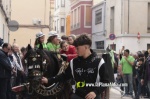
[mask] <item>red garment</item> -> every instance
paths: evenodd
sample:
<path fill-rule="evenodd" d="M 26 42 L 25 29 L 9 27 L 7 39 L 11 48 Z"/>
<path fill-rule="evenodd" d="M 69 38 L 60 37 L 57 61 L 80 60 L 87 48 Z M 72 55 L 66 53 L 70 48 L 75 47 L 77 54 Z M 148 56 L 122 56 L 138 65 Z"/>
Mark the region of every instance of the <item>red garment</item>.
<path fill-rule="evenodd" d="M 65 51 L 61 50 L 60 53 L 62 54 L 66 54 L 67 56 L 67 61 L 70 62 L 73 58 L 77 57 L 76 49 L 73 45 L 69 45 L 69 47 L 68 51 Z"/>

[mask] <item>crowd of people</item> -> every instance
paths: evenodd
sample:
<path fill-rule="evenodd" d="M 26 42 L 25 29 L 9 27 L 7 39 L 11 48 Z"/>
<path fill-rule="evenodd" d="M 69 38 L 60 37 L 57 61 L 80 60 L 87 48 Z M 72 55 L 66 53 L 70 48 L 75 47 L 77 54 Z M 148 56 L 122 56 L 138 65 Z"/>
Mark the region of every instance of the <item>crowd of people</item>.
<path fill-rule="evenodd" d="M 15 86 L 18 86 L 24 83 L 26 83 L 28 70 L 23 60 L 25 55 L 27 51 L 27 47 L 23 47 L 20 49 L 17 43 L 12 44 L 12 45 L 8 43 L 4 43 L 2 39 L 0 39 L 0 44 L 1 48 L 0 53 L 0 99 L 18 99 L 17 95 L 14 92 L 13 93 L 11 88 Z M 66 36 L 62 36 L 62 40 L 58 35 L 57 32 L 53 31 L 51 31 L 48 36 L 47 43 L 44 43 L 45 39 L 45 34 L 44 34 L 41 32 L 40 32 L 36 34 L 36 38 L 34 48 L 38 48 L 42 43 L 44 49 L 50 51 L 58 52 L 59 53 L 63 55 L 61 56 L 67 57 L 67 61 L 69 62 L 72 59 L 76 57 L 77 57 L 75 46 L 73 46 L 73 41 L 75 40 L 75 36 L 73 35 L 72 37 L 72 35 L 68 37 Z M 26 96 L 28 95 L 23 95 Z"/>
<path fill-rule="evenodd" d="M 47 43 L 45 43 L 45 34 L 41 32 L 36 34 L 36 39 L 34 44 L 34 48 L 39 48 L 41 43 L 45 50 L 56 52 L 60 53 L 62 56 L 66 57 L 66 62 L 70 62 L 69 66 L 64 73 L 51 78 L 47 78 L 43 77 L 41 80 L 41 83 L 50 83 L 59 82 L 70 79 L 74 79 L 75 82 L 83 82 L 85 81 L 89 83 L 95 83 L 98 79 L 98 82 L 109 83 L 109 77 L 105 62 L 104 62 L 103 58 L 98 57 L 98 56 L 91 48 L 92 40 L 86 35 L 80 35 L 77 39 L 75 35 L 66 36 L 64 35 L 60 37 L 56 31 L 50 31 L 48 35 Z M 112 66 L 114 69 L 115 79 L 117 83 L 126 83 L 129 85 L 125 87 L 121 86 L 120 88 L 122 93 L 122 97 L 127 96 L 137 99 L 141 96 L 149 97 L 150 95 L 150 50 L 146 51 L 139 51 L 134 54 L 131 54 L 129 49 L 124 49 L 124 46 L 118 54 L 114 51 L 111 50 L 110 53 Z M 28 50 L 23 46 L 20 50 L 19 47 L 16 43 L 11 44 L 0 42 L 2 48 L 0 51 L 0 99 L 17 99 L 17 95 L 11 90 L 12 87 L 20 85 L 27 81 L 27 76 L 28 70 L 23 61 L 25 55 Z M 99 87 L 97 88 L 83 88 L 75 89 L 71 99 L 98 99 L 102 96 L 100 96 L 106 88 Z"/>
<path fill-rule="evenodd" d="M 122 97 L 132 97 L 134 99 L 140 99 L 140 97 L 142 97 L 149 98 L 150 93 L 149 89 L 150 91 L 149 80 L 150 82 L 149 76 L 150 78 L 150 68 L 149 70 L 150 63 L 149 65 L 150 57 L 149 59 L 150 54 L 150 50 L 146 51 L 137 51 L 136 53 L 132 54 L 131 54 L 130 50 L 126 49 L 125 50 L 123 46 L 122 48 L 119 53 L 120 54 L 113 54 L 115 55 L 114 57 L 115 61 L 114 74 L 117 74 L 116 78 L 115 78 L 117 83 L 125 83 L 129 85 L 125 87 L 122 87 L 121 85 L 120 90 L 121 88 Z"/>

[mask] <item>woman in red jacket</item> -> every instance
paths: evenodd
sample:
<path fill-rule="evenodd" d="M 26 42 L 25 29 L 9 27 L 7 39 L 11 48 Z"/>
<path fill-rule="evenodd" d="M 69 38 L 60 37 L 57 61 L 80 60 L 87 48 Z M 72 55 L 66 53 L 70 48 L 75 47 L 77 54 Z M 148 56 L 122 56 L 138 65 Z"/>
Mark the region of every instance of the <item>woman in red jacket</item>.
<path fill-rule="evenodd" d="M 77 57 L 76 49 L 73 45 L 69 45 L 67 41 L 62 41 L 60 44 L 60 46 L 62 50 L 61 49 L 60 53 L 67 57 L 67 61 L 70 62 L 70 60 L 71 60 L 76 57 Z"/>

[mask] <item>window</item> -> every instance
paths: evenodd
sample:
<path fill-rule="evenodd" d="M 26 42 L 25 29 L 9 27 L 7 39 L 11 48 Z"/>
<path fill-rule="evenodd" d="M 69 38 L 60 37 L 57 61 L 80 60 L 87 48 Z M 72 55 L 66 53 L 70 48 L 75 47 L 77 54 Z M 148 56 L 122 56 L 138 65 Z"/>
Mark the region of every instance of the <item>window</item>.
<path fill-rule="evenodd" d="M 114 7 L 111 7 L 111 8 L 110 12 L 111 10 L 110 15 L 110 33 L 114 33 L 114 19 L 115 15 L 114 17 L 115 9 Z"/>
<path fill-rule="evenodd" d="M 58 29 L 59 25 L 59 19 L 57 19 L 57 31 L 59 34 L 59 27 Z"/>
<path fill-rule="evenodd" d="M 2 0 L 0 0 L 0 6 L 2 4 Z"/>
<path fill-rule="evenodd" d="M 71 13 L 71 29 L 73 29 L 73 10 Z"/>
<path fill-rule="evenodd" d="M 110 44 L 110 49 L 114 50 L 115 52 L 116 50 L 116 44 Z"/>
<path fill-rule="evenodd" d="M 78 22 L 77 17 L 77 9 L 75 9 L 74 16 L 74 26 L 76 29 L 77 20 Z"/>
<path fill-rule="evenodd" d="M 57 8 L 59 8 L 59 1 L 61 0 L 57 0 Z"/>
<path fill-rule="evenodd" d="M 80 6 L 78 9 L 78 23 L 80 23 L 80 14 L 81 16 L 80 10 Z"/>
<path fill-rule="evenodd" d="M 148 21 L 147 21 L 148 23 L 147 26 L 148 24 L 147 28 L 147 32 L 150 33 L 150 3 L 148 3 Z"/>
<path fill-rule="evenodd" d="M 57 24 L 55 20 L 55 31 L 58 31 L 56 30 L 56 26 Z"/>
<path fill-rule="evenodd" d="M 150 44 L 147 44 L 147 50 L 150 49 Z"/>
<path fill-rule="evenodd" d="M 95 25 L 100 24 L 102 21 L 102 9 L 98 10 L 95 12 Z"/>
<path fill-rule="evenodd" d="M 61 0 L 61 7 L 65 7 L 65 0 Z"/>
<path fill-rule="evenodd" d="M 91 26 L 92 15 L 92 11 L 91 6 L 86 6 L 86 26 Z"/>
<path fill-rule="evenodd" d="M 96 48 L 99 49 L 104 49 L 104 41 L 99 41 L 95 42 L 96 44 Z"/>
<path fill-rule="evenodd" d="M 64 34 L 65 30 L 65 19 L 63 18 L 61 18 L 61 32 L 63 32 Z"/>

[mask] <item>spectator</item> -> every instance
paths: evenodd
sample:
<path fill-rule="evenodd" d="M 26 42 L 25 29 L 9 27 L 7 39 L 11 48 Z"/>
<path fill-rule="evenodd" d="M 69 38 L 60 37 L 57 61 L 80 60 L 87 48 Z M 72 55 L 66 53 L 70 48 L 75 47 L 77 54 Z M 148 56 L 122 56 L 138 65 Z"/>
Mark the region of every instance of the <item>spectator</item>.
<path fill-rule="evenodd" d="M 11 47 L 13 48 L 13 53 L 16 59 L 17 63 L 16 62 L 17 72 L 16 85 L 20 85 L 21 83 L 25 82 L 24 79 L 24 71 L 21 59 L 19 52 L 19 48 L 17 44 L 15 44 Z"/>
<path fill-rule="evenodd" d="M 67 41 L 68 39 L 68 37 L 66 35 L 62 35 L 61 38 L 63 41 Z"/>
<path fill-rule="evenodd" d="M 135 66 L 136 70 L 136 76 L 138 84 L 137 85 L 137 92 L 136 99 L 139 99 L 139 97 L 141 94 L 141 81 L 142 75 L 144 64 L 144 58 L 140 58 L 138 62 L 137 63 L 136 68 Z"/>
<path fill-rule="evenodd" d="M 48 79 L 44 77 L 42 79 L 42 83 L 50 83 L 61 82 L 71 79 L 71 78 L 75 80 L 78 87 L 77 86 L 74 94 L 72 94 L 71 99 L 100 99 L 100 94 L 107 88 L 105 87 L 100 87 L 102 86 L 96 87 L 80 87 L 80 85 L 78 85 L 82 82 L 83 83 L 94 83 L 94 85 L 97 81 L 97 83 L 101 82 L 104 83 L 108 83 L 109 81 L 108 72 L 105 65 L 103 58 L 98 58 L 97 54 L 91 50 L 90 49 L 92 41 L 87 37 L 89 36 L 84 35 L 80 35 L 75 41 L 74 43 L 77 49 L 77 51 L 78 57 L 71 60 L 69 67 L 66 70 L 66 71 L 61 74 L 56 76 L 57 77 L 50 78 Z"/>
<path fill-rule="evenodd" d="M 72 45 L 70 45 L 66 42 L 68 41 L 62 41 L 60 44 L 60 46 L 62 50 L 61 49 L 60 53 L 67 57 L 67 61 L 70 62 L 70 60 L 71 60 L 76 57 L 77 57 L 76 48 Z"/>
<path fill-rule="evenodd" d="M 1 47 L 4 42 L 2 41 L 4 40 L 0 38 L 0 45 Z"/>
<path fill-rule="evenodd" d="M 76 36 L 74 35 L 70 35 L 68 38 L 68 43 L 71 45 L 73 45 L 74 41 L 76 38 Z"/>
<path fill-rule="evenodd" d="M 55 31 L 50 31 L 48 35 L 49 35 L 49 37 L 47 43 L 47 47 L 49 51 L 59 52 L 60 50 L 60 42 L 58 38 L 58 33 Z"/>
<path fill-rule="evenodd" d="M 11 93 L 10 95 L 11 90 L 10 86 L 11 72 L 13 70 L 11 66 L 11 64 L 9 60 L 8 55 L 9 50 L 11 50 L 11 45 L 7 43 L 4 43 L 2 47 L 2 50 L 0 50 L 0 98 L 3 99 L 10 99 L 10 97 Z"/>
<path fill-rule="evenodd" d="M 150 49 L 148 49 L 148 56 L 146 52 L 145 55 L 146 56 L 148 57 L 144 59 L 146 59 L 145 62 L 144 68 L 142 76 L 141 83 L 142 85 L 146 84 L 144 85 L 148 85 L 149 93 L 150 96 Z"/>
<path fill-rule="evenodd" d="M 127 83 L 128 85 L 129 86 L 125 87 L 125 94 L 122 96 L 131 95 L 132 99 L 133 97 L 133 83 L 132 85 L 133 81 L 132 83 L 133 79 L 132 71 L 133 73 L 132 68 L 132 67 L 134 63 L 134 59 L 135 60 L 132 56 L 128 55 L 130 54 L 130 52 L 128 49 L 124 50 L 124 58 L 123 56 L 120 62 L 120 64 L 122 68 L 122 72 L 124 83 Z M 129 91 L 128 89 L 129 87 Z"/>
<path fill-rule="evenodd" d="M 44 42 L 45 38 L 45 34 L 44 34 L 41 32 L 40 32 L 36 34 L 35 46 L 33 47 L 38 48 L 39 48 L 39 44 L 42 44 L 44 49 L 47 49 L 47 46 Z"/>

